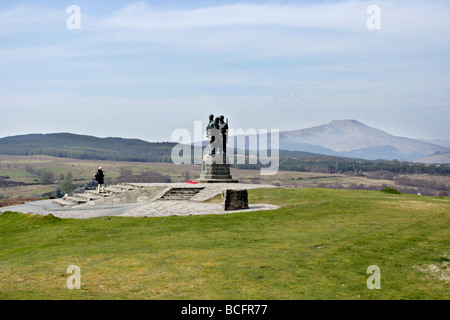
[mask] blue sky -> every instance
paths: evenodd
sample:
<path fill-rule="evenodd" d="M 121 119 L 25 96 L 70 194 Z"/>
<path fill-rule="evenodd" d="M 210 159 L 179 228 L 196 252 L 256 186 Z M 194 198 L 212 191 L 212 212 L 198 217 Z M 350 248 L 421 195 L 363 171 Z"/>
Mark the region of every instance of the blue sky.
<path fill-rule="evenodd" d="M 111 136 L 143 139 L 149 141 L 168 141 L 174 129 L 183 128 L 193 131 L 194 121 L 206 121 L 209 113 L 225 115 L 233 128 L 295 130 L 342 119 L 354 119 L 396 135 L 417 138 L 450 140 L 449 120 L 450 112 L 450 3 L 445 1 L 142 1 L 0 1 L 0 106 L 1 116 L 0 137 L 30 133 L 70 132 L 105 137 Z M 69 5 L 77 5 L 81 10 L 81 30 L 68 30 L 66 22 L 70 15 L 66 10 Z M 381 29 L 369 30 L 366 24 L 369 4 L 380 7 Z"/>

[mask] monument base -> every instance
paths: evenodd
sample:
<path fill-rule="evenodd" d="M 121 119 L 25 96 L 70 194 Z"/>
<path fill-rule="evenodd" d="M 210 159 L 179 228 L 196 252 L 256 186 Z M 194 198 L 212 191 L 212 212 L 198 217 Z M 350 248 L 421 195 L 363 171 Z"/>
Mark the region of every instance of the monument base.
<path fill-rule="evenodd" d="M 226 189 L 222 190 L 222 209 L 225 211 L 236 210 L 247 209 L 249 208 L 248 199 L 248 193 L 246 189 L 236 190 L 229 189 Z"/>
<path fill-rule="evenodd" d="M 202 172 L 199 179 L 196 180 L 197 182 L 202 183 L 238 183 L 238 180 L 232 179 L 230 172 L 230 167 L 226 160 L 226 155 L 220 154 L 213 156 L 209 155 L 205 155 L 202 160 Z"/>
<path fill-rule="evenodd" d="M 239 183 L 239 181 L 234 179 L 205 179 L 199 178 L 201 179 L 194 180 L 197 181 L 199 183 Z"/>

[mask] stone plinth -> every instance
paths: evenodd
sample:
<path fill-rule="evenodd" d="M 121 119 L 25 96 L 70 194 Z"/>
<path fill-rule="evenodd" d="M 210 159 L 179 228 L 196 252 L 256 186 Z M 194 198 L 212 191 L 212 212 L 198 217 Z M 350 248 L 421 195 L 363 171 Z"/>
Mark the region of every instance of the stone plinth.
<path fill-rule="evenodd" d="M 226 155 L 219 154 L 214 156 L 208 155 L 204 155 L 202 162 L 202 171 L 200 177 L 197 181 L 201 183 L 236 183 L 239 181 L 232 179 L 230 172 L 230 167 L 226 160 Z"/>
<path fill-rule="evenodd" d="M 222 190 L 222 209 L 225 211 L 245 209 L 249 209 L 248 200 L 248 193 L 246 189 L 238 189 L 240 190 L 232 189 L 226 189 Z"/>

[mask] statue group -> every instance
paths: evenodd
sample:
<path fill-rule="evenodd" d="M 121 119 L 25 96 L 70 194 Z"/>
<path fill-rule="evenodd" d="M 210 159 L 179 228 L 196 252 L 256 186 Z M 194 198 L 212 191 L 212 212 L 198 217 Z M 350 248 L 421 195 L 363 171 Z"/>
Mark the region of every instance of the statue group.
<path fill-rule="evenodd" d="M 227 151 L 226 146 L 228 138 L 228 118 L 225 122 L 224 116 L 216 117 L 212 113 L 209 117 L 209 122 L 206 128 L 206 133 L 209 143 L 209 153 L 203 156 L 202 163 L 202 171 L 200 177 L 197 181 L 201 183 L 238 183 L 238 180 L 233 179 L 230 172 L 230 166 L 228 162 L 226 153 Z"/>
<path fill-rule="evenodd" d="M 228 118 L 226 123 L 223 114 L 219 117 L 214 118 L 214 114 L 210 114 L 209 118 L 209 122 L 206 128 L 206 132 L 209 143 L 209 155 L 214 156 L 217 154 L 221 154 L 226 155 L 226 144 L 228 141 Z"/>

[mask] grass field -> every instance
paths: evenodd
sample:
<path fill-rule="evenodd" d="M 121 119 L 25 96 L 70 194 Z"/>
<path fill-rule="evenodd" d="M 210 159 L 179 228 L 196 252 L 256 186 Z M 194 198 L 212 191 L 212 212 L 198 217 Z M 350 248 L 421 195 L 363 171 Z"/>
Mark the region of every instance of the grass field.
<path fill-rule="evenodd" d="M 85 220 L 61 219 L 50 216 L 35 216 L 16 213 L 6 213 L 0 216 L 0 299 L 290 299 L 448 299 L 450 293 L 448 264 L 450 260 L 449 237 L 450 213 L 450 199 L 409 195 L 392 195 L 374 191 L 362 191 L 319 189 L 249 189 L 249 203 L 269 203 L 279 205 L 281 209 L 270 211 L 198 216 L 155 218 L 100 218 Z M 81 289 L 69 290 L 66 286 L 69 265 L 78 265 L 81 271 Z M 371 265 L 378 265 L 381 271 L 381 289 L 368 289 L 366 283 L 369 276 L 366 269 Z"/>
<path fill-rule="evenodd" d="M 155 163 L 83 160 L 50 157 L 46 156 L 18 156 L 0 155 L 0 176 L 9 176 L 8 181 L 27 183 L 29 185 L 23 185 L 0 188 L 0 198 L 34 197 L 38 199 L 42 195 L 53 191 L 58 187 L 58 183 L 45 185 L 41 184 L 29 184 L 38 182 L 38 177 L 26 171 L 26 165 L 31 166 L 36 170 L 45 170 L 52 173 L 58 181 L 61 174 L 66 175 L 70 172 L 73 176 L 75 186 L 81 186 L 86 183 L 92 182 L 96 169 L 99 165 L 103 166 L 107 179 L 106 184 L 114 183 L 119 176 L 121 169 L 130 169 L 135 174 L 148 171 L 157 172 L 169 177 L 172 182 L 183 182 L 199 178 L 201 171 L 201 165 L 176 165 L 172 163 Z M 374 179 L 358 175 L 331 174 L 325 173 L 280 171 L 275 175 L 261 176 L 259 170 L 243 170 L 231 169 L 232 177 L 243 183 L 268 184 L 293 188 L 307 188 L 324 187 L 354 189 L 354 186 L 365 186 L 369 190 L 381 190 L 385 184 L 398 188 L 395 181 Z M 438 181 L 445 186 L 450 185 L 450 176 L 410 175 L 418 179 Z M 411 190 L 425 194 L 427 188 L 420 188 L 411 186 Z M 437 195 L 437 191 L 432 194 Z"/>

